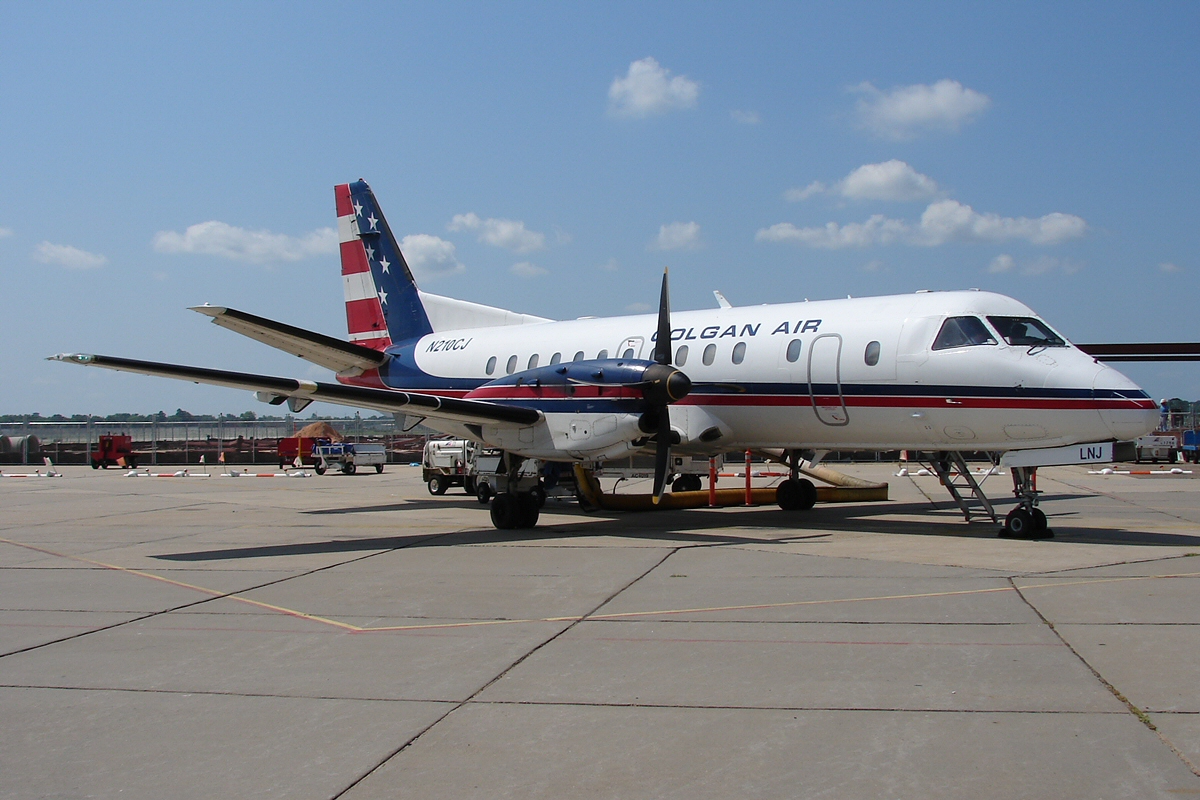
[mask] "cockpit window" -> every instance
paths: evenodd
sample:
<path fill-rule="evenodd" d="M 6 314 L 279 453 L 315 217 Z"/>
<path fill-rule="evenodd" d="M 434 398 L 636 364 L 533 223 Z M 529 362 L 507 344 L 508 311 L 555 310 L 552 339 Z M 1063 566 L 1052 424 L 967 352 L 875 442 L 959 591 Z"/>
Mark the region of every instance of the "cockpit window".
<path fill-rule="evenodd" d="M 933 351 L 968 346 L 987 345 L 993 345 L 997 344 L 996 340 L 979 318 L 970 316 L 952 317 L 945 320 L 932 346 Z"/>
<path fill-rule="evenodd" d="M 1056 334 L 1041 320 L 1031 317 L 988 316 L 989 321 L 1009 345 L 1018 346 L 1043 347 L 1061 347 L 1066 346 L 1066 342 Z"/>

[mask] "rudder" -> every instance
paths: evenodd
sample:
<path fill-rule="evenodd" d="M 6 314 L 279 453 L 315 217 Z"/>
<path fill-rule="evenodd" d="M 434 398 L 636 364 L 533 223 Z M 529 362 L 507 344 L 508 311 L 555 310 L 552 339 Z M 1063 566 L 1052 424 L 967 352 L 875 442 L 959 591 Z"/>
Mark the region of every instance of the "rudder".
<path fill-rule="evenodd" d="M 393 343 L 414 339 L 433 332 L 412 274 L 368 184 L 361 180 L 335 187 L 341 262 L 349 337 L 351 341 L 375 349 L 383 350 Z"/>

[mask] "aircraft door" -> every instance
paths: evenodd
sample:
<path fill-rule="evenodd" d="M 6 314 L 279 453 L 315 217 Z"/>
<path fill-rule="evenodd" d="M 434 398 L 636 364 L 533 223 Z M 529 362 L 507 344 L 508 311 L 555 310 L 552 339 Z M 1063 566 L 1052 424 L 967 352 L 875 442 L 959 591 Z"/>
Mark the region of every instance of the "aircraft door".
<path fill-rule="evenodd" d="M 808 351 L 808 380 L 810 396 L 816 416 L 821 423 L 832 426 L 846 426 L 849 421 L 847 409 L 842 391 L 840 366 L 843 341 L 839 334 L 822 334 L 813 340 Z"/>

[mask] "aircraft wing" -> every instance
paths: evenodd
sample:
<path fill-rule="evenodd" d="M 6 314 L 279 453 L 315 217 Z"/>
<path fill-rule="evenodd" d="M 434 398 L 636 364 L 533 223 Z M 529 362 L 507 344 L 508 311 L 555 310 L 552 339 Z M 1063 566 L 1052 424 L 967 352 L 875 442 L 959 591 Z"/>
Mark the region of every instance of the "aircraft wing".
<path fill-rule="evenodd" d="M 260 398 L 276 404 L 291 399 L 293 411 L 298 411 L 310 402 L 318 401 L 383 411 L 477 424 L 505 424 L 523 426 L 530 425 L 542 418 L 541 412 L 533 408 L 509 406 L 487 401 L 440 397 L 435 395 L 268 376 L 91 354 L 58 354 L 47 359 L 115 370 L 260 392 Z"/>
<path fill-rule="evenodd" d="M 1167 343 L 1130 343 L 1084 344 L 1076 345 L 1079 349 L 1100 361 L 1109 362 L 1189 361 L 1200 361 L 1200 343 L 1165 342 Z"/>
<path fill-rule="evenodd" d="M 230 308 L 204 305 L 189 309 L 211 317 L 213 323 L 337 372 L 356 374 L 379 366 L 388 358 L 384 353 L 370 348 Z"/>

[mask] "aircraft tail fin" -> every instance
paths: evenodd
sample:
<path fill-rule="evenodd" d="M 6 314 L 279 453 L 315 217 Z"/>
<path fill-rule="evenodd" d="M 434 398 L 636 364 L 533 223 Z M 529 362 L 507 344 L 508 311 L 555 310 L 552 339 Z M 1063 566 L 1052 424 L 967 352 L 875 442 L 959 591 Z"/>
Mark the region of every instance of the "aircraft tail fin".
<path fill-rule="evenodd" d="M 392 343 L 414 339 L 433 332 L 412 274 L 368 184 L 360 180 L 335 187 L 341 262 L 349 337 L 353 343 L 382 351 Z"/>

